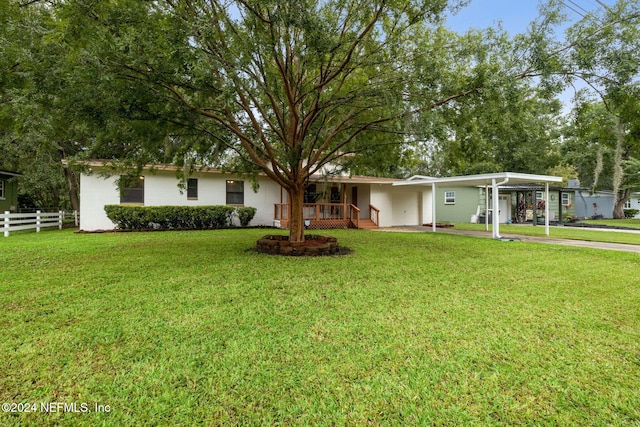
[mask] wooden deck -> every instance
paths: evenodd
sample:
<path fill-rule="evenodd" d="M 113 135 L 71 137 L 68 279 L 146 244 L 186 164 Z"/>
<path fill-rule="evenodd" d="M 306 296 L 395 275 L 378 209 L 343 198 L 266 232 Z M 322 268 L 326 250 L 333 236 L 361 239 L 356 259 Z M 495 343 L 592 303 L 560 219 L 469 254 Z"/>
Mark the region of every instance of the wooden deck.
<path fill-rule="evenodd" d="M 360 209 L 353 205 L 341 204 L 320 203 L 318 204 L 303 204 L 304 215 L 304 219 L 307 224 L 306 229 L 325 229 L 348 228 L 371 229 L 379 228 L 378 224 L 379 212 L 375 207 L 370 206 L 370 219 L 360 219 Z M 274 220 L 279 221 L 281 228 L 287 229 L 289 226 L 289 204 L 274 204 Z"/>

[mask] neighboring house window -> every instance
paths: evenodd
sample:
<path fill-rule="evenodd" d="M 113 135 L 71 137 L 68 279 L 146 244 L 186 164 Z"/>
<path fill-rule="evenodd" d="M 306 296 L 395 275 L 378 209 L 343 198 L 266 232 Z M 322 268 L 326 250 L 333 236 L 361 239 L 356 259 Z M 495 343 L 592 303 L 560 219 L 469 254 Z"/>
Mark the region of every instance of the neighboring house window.
<path fill-rule="evenodd" d="M 5 199 L 5 185 L 4 181 L 0 180 L 0 199 Z"/>
<path fill-rule="evenodd" d="M 226 204 L 231 205 L 240 205 L 244 204 L 244 181 L 232 180 L 226 180 Z"/>
<path fill-rule="evenodd" d="M 196 200 L 198 197 L 198 180 L 194 178 L 190 178 L 192 179 L 188 179 L 187 186 L 187 198 L 192 200 Z"/>
<path fill-rule="evenodd" d="M 569 193 L 562 193 L 562 205 L 569 207 L 570 204 L 571 206 L 571 194 Z"/>
<path fill-rule="evenodd" d="M 630 199 L 626 201 L 623 208 L 626 209 L 631 209 L 631 199 Z"/>
<path fill-rule="evenodd" d="M 127 204 L 144 204 L 144 176 L 121 176 L 120 180 L 121 192 L 120 203 Z"/>
<path fill-rule="evenodd" d="M 446 192 L 445 193 L 445 198 L 444 203 L 447 204 L 455 204 L 455 191 L 448 191 Z"/>
<path fill-rule="evenodd" d="M 317 187 L 315 183 L 314 184 L 310 184 L 306 187 L 304 195 L 304 203 L 315 203 L 316 201 L 316 195 Z"/>

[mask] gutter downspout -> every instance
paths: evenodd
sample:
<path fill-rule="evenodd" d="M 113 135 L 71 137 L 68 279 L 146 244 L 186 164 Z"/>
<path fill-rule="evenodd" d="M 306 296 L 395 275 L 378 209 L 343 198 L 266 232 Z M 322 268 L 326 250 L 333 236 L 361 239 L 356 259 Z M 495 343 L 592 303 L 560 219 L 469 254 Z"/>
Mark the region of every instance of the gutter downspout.
<path fill-rule="evenodd" d="M 436 232 L 437 225 L 436 222 L 436 185 L 434 181 L 432 184 L 432 195 L 431 199 L 432 209 L 432 232 Z"/>
<path fill-rule="evenodd" d="M 505 184 L 509 182 L 509 178 L 505 177 L 504 181 L 497 183 L 495 178 L 492 179 L 492 202 L 493 207 L 492 218 L 492 237 L 495 239 L 501 239 L 499 232 L 499 186 Z"/>
<path fill-rule="evenodd" d="M 489 186 L 485 184 L 485 231 L 488 232 L 489 230 L 489 211 L 490 213 L 489 204 Z"/>

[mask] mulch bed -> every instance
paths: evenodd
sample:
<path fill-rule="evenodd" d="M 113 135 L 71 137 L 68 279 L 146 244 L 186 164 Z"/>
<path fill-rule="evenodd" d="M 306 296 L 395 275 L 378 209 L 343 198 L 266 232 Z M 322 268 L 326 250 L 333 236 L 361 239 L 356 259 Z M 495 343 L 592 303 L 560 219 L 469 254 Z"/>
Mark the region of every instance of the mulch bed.
<path fill-rule="evenodd" d="M 255 251 L 271 255 L 298 256 L 320 256 L 343 255 L 351 253 L 353 251 L 347 248 L 340 247 L 336 238 L 327 236 L 315 235 L 306 235 L 304 242 L 290 242 L 288 236 L 284 235 L 266 235 L 257 241 Z"/>

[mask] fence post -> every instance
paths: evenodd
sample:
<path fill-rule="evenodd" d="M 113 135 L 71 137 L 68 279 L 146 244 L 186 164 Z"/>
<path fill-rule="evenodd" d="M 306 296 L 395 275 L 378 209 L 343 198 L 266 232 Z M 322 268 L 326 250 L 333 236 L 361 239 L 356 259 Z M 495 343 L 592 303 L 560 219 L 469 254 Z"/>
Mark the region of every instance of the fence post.
<path fill-rule="evenodd" d="M 4 214 L 5 214 L 4 221 L 4 236 L 7 237 L 9 236 L 9 231 L 10 221 L 9 216 L 10 212 L 9 211 L 5 211 Z"/>
<path fill-rule="evenodd" d="M 59 230 L 62 230 L 63 226 L 64 211 L 60 210 L 59 213 L 59 217 L 58 224 Z"/>
<path fill-rule="evenodd" d="M 75 227 L 78 227 L 79 225 L 78 211 L 76 210 L 74 210 L 74 215 Z"/>
<path fill-rule="evenodd" d="M 41 218 L 40 216 L 41 212 L 42 211 L 38 210 L 36 212 L 36 232 L 40 232 Z"/>

